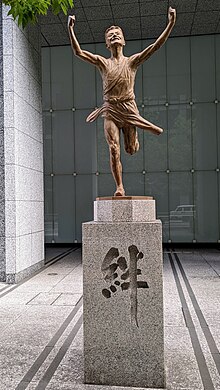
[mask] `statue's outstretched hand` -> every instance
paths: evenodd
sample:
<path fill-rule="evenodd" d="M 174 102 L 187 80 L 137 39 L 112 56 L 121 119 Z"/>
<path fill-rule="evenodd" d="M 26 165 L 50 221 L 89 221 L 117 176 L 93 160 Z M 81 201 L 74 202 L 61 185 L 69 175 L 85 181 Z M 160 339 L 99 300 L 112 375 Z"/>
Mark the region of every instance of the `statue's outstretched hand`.
<path fill-rule="evenodd" d="M 168 17 L 169 23 L 170 21 L 173 25 L 175 23 L 176 19 L 176 10 L 171 7 L 169 7 L 168 13 Z"/>
<path fill-rule="evenodd" d="M 69 15 L 68 18 L 68 26 L 69 28 L 73 28 L 75 23 L 75 15 Z"/>

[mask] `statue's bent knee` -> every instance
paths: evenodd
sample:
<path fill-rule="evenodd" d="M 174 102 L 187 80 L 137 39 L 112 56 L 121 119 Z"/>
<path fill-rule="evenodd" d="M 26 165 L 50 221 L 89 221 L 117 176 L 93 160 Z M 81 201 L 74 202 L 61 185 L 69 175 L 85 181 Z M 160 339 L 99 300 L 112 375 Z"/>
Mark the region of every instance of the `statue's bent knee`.
<path fill-rule="evenodd" d="M 137 140 L 135 144 L 129 144 L 125 145 L 125 149 L 126 153 L 130 154 L 131 155 L 135 154 L 139 149 L 139 143 Z"/>
<path fill-rule="evenodd" d="M 132 145 L 129 145 L 125 147 L 125 150 L 128 154 L 133 155 L 135 152 L 136 154 L 136 147 Z"/>

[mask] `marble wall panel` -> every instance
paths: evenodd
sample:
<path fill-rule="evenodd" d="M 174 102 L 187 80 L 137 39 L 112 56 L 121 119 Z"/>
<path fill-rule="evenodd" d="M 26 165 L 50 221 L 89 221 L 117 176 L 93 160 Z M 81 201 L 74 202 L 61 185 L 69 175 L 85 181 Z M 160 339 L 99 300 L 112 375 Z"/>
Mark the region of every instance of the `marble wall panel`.
<path fill-rule="evenodd" d="M 38 261 L 40 261 L 44 260 L 45 256 L 44 251 L 44 231 L 40 231 L 42 232 L 38 232 L 31 234 L 32 238 L 31 257 L 31 264 L 33 265 L 40 262 Z"/>
<path fill-rule="evenodd" d="M 16 273 L 17 273 L 25 269 L 30 267 L 32 265 L 31 262 L 31 253 L 32 235 L 30 234 L 26 234 L 28 235 L 19 236 L 19 250 L 16 254 Z"/>
<path fill-rule="evenodd" d="M 24 101 L 19 95 L 15 94 L 14 97 L 14 104 L 17 109 L 14 113 L 14 125 L 16 129 L 20 130 L 24 133 L 39 141 L 39 142 L 43 142 L 42 129 L 42 113 L 37 111 L 36 109 L 28 104 L 28 102 Z"/>
<path fill-rule="evenodd" d="M 41 89 L 41 69 L 40 36 L 39 26 L 22 29 L 7 15 L 8 7 L 3 6 L 3 40 L 4 100 L 4 143 L 0 142 L 0 153 L 5 155 L 2 165 L 5 170 L 5 186 L 4 190 L 5 208 L 5 214 L 6 222 L 4 227 L 6 238 L 6 245 L 5 256 L 6 280 L 13 282 L 20 279 L 21 274 L 25 275 L 26 269 L 31 270 L 33 265 L 41 264 L 44 257 L 43 250 L 44 241 L 43 184 L 43 145 L 42 122 Z M 2 160 L 0 155 L 0 165 Z"/>
<path fill-rule="evenodd" d="M 22 132 L 18 131 L 18 142 L 17 146 L 18 150 L 18 164 L 24 167 L 33 169 L 38 171 L 43 172 L 43 144 L 30 137 Z"/>

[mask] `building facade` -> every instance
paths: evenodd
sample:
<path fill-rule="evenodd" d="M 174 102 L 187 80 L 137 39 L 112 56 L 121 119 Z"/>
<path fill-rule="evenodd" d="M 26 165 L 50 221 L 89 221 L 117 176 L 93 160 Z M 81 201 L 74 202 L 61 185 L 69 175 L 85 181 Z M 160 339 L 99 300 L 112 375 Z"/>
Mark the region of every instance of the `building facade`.
<path fill-rule="evenodd" d="M 126 155 L 121 141 L 124 183 L 127 195 L 150 195 L 156 199 L 158 217 L 163 221 L 163 242 L 168 243 L 184 242 L 189 243 L 220 243 L 220 159 L 220 35 L 205 35 L 201 36 L 172 38 L 139 69 L 136 81 L 136 100 L 141 114 L 147 119 L 163 128 L 165 132 L 159 137 L 139 129 L 140 151 L 134 156 Z M 93 200 L 98 196 L 111 196 L 114 192 L 114 182 L 110 171 L 108 147 L 104 137 L 102 117 L 96 123 L 88 124 L 85 120 L 88 114 L 97 106 L 102 105 L 102 91 L 101 78 L 95 68 L 74 57 L 69 46 L 42 48 L 44 136 L 45 154 L 45 235 L 47 243 L 81 242 L 81 222 L 93 219 Z M 127 41 L 124 54 L 129 55 L 141 50 L 152 42 L 151 40 Z M 82 45 L 83 49 L 107 56 L 109 55 L 104 43 Z"/>
<path fill-rule="evenodd" d="M 49 15 L 41 20 L 39 25 L 21 30 L 7 14 L 8 9 L 3 6 L 0 12 L 0 158 L 1 176 L 0 199 L 1 214 L 0 235 L 0 280 L 10 283 L 17 282 L 40 268 L 44 263 L 44 243 L 81 243 L 81 223 L 93 218 L 93 200 L 98 196 L 113 195 L 114 183 L 110 172 L 108 150 L 103 133 L 103 123 L 101 117 L 96 123 L 85 124 L 87 114 L 102 103 L 101 78 L 95 68 L 75 58 L 71 52 L 66 27 L 66 17 Z M 220 21 L 218 4 L 214 1 L 208 6 L 217 8 L 206 12 L 202 8 L 202 0 L 181 3 L 175 0 L 179 15 L 175 33 L 157 53 L 139 69 L 136 81 L 136 97 L 139 110 L 144 117 L 164 128 L 164 133 L 158 137 L 139 130 L 140 150 L 134 157 L 122 152 L 122 160 L 126 193 L 130 195 L 152 195 L 157 201 L 157 216 L 163 221 L 163 239 L 165 243 L 220 243 L 220 160 Z M 125 55 L 133 54 L 152 42 L 146 36 L 154 38 L 159 35 L 155 23 L 163 30 L 166 24 L 167 3 L 161 1 L 155 9 L 155 2 L 140 1 L 139 9 L 128 0 L 122 7 L 109 0 L 100 2 L 100 6 L 91 1 L 77 0 L 74 5 L 79 23 L 76 30 L 83 48 L 108 56 L 103 40 L 105 28 L 114 23 L 123 26 L 127 40 Z"/>

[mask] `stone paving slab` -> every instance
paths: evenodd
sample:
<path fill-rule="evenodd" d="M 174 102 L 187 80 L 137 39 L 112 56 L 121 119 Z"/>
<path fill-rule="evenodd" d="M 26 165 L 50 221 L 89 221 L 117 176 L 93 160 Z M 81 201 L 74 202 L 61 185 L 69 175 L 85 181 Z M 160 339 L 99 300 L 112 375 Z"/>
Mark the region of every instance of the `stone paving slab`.
<path fill-rule="evenodd" d="M 82 293 L 82 268 L 80 264 L 81 251 L 78 249 L 40 272 L 11 291 L 5 284 L 0 283 L 0 289 L 6 287 L 2 292 L 9 292 L 2 297 L 0 292 L 0 369 L 1 381 L 0 390 L 16 390 L 17 385 L 29 371 L 40 356 L 40 364 L 39 369 L 25 388 L 29 390 L 35 389 L 46 370 L 51 370 L 53 359 L 58 365 L 47 384 L 46 390 L 145 390 L 141 388 L 130 388 L 114 386 L 83 385 L 83 326 L 74 331 L 82 313 L 82 307 L 77 309 L 78 301 Z M 172 251 L 170 251 L 188 309 L 188 313 L 192 320 L 191 326 L 187 317 L 188 328 L 183 315 L 182 305 L 177 284 L 168 254 L 166 254 L 164 262 L 165 355 L 167 382 L 166 390 L 205 390 L 198 367 L 202 355 L 196 357 L 191 340 L 193 325 L 209 373 L 212 386 L 205 389 L 220 390 L 220 376 L 215 364 L 195 310 L 190 295 Z M 184 249 L 184 253 L 178 248 L 178 256 L 182 265 L 200 309 L 208 325 L 216 346 L 220 351 L 220 303 L 219 299 L 220 285 L 220 278 L 216 272 L 220 265 L 220 252 L 215 250 L 193 251 Z M 45 349 L 49 352 L 46 358 L 42 358 L 42 354 Z M 60 351 L 65 354 L 59 362 Z"/>
<path fill-rule="evenodd" d="M 37 295 L 31 300 L 26 304 L 31 305 L 51 305 L 59 298 L 60 294 L 58 293 L 48 293 L 42 292 Z"/>
<path fill-rule="evenodd" d="M 53 305 L 58 306 L 75 306 L 80 299 L 81 298 L 81 294 L 63 293 L 54 301 Z"/>
<path fill-rule="evenodd" d="M 17 307 L 26 305 L 26 304 L 39 294 L 35 292 L 18 292 L 15 290 L 14 290 L 7 295 L 6 295 L 1 298 L 0 298 L 1 300 L 0 305 L 2 306 L 6 305 L 5 306 L 11 305 L 11 307 L 13 306 L 17 306 Z"/>

